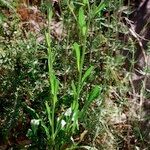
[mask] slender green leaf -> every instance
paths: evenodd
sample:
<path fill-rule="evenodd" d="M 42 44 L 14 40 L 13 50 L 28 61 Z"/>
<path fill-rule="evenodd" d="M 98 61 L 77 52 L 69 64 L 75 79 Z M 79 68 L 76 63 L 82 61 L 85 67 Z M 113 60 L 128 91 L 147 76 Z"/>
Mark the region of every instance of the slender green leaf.
<path fill-rule="evenodd" d="M 39 117 L 35 110 L 30 107 L 25 103 L 23 101 L 22 105 L 26 112 L 27 111 L 34 119 L 38 119 Z"/>
<path fill-rule="evenodd" d="M 52 73 L 50 77 L 51 91 L 51 92 L 53 95 L 57 95 L 59 87 L 59 82 L 55 75 Z"/>
<path fill-rule="evenodd" d="M 77 92 L 74 82 L 72 81 L 71 85 L 73 92 L 74 96 L 74 100 L 77 94 Z"/>
<path fill-rule="evenodd" d="M 59 82 L 57 78 L 56 77 L 55 75 L 54 78 L 54 89 L 55 95 L 57 95 L 59 87 Z"/>
<path fill-rule="evenodd" d="M 47 113 L 50 126 L 52 126 L 51 113 L 50 107 L 49 106 L 47 101 L 45 104 L 46 105 L 46 109 Z"/>
<path fill-rule="evenodd" d="M 52 9 L 52 6 L 50 4 L 48 7 L 48 20 L 50 24 L 53 14 Z"/>
<path fill-rule="evenodd" d="M 95 86 L 90 93 L 88 99 L 86 100 L 84 105 L 81 111 L 80 117 L 82 118 L 90 105 L 100 94 L 101 88 L 99 86 Z"/>
<path fill-rule="evenodd" d="M 76 108 L 77 103 L 76 100 L 73 100 L 72 104 L 71 105 L 72 113 Z"/>
<path fill-rule="evenodd" d="M 46 42 L 48 46 L 48 48 L 51 47 L 50 42 L 51 44 L 51 39 L 49 33 L 45 33 L 46 41 Z"/>
<path fill-rule="evenodd" d="M 77 65 L 78 71 L 80 71 L 80 46 L 75 42 L 73 45 L 73 47 L 76 53 Z"/>
<path fill-rule="evenodd" d="M 79 131 L 79 126 L 78 122 L 79 116 L 79 110 L 75 110 L 75 111 L 72 117 L 73 123 L 72 132 L 74 133 L 77 128 Z"/>
<path fill-rule="evenodd" d="M 107 5 L 103 2 L 101 2 L 96 8 L 94 11 L 94 15 L 93 13 L 94 17 L 96 15 L 103 10 L 106 6 Z"/>
<path fill-rule="evenodd" d="M 81 28 L 86 25 L 85 18 L 84 11 L 83 7 L 80 7 L 79 12 L 79 16 L 78 21 L 79 25 Z"/>
<path fill-rule="evenodd" d="M 89 95 L 88 102 L 90 102 L 90 103 L 99 96 L 101 89 L 98 85 L 97 86 L 96 85 L 92 91 L 91 91 Z"/>
<path fill-rule="evenodd" d="M 56 137 L 59 131 L 63 128 L 63 124 L 62 121 L 64 116 L 62 115 L 60 115 L 57 119 L 57 121 L 55 131 L 55 137 Z"/>
<path fill-rule="evenodd" d="M 50 134 L 48 126 L 47 128 L 43 121 L 42 120 L 41 125 L 43 128 L 46 134 L 48 141 L 50 138 Z"/>
<path fill-rule="evenodd" d="M 85 36 L 87 31 L 87 27 L 85 26 L 83 26 L 82 29 L 82 35 Z"/>
<path fill-rule="evenodd" d="M 54 76 L 53 73 L 50 77 L 50 84 L 51 88 L 51 92 L 54 96 L 55 89 L 54 82 Z"/>
<path fill-rule="evenodd" d="M 92 65 L 85 73 L 82 78 L 82 83 L 89 77 L 94 68 Z"/>

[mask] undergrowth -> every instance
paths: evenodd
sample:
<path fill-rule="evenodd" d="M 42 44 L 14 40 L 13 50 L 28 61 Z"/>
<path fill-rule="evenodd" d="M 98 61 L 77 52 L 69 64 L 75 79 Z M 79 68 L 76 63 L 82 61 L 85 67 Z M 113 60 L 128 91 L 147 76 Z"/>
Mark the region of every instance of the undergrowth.
<path fill-rule="evenodd" d="M 129 78 L 133 66 L 131 65 L 127 72 L 125 68 L 126 57 L 122 55 L 122 49 L 129 49 L 133 54 L 135 49 L 133 40 L 131 38 L 127 43 L 120 39 L 120 34 L 127 35 L 128 31 L 121 18 L 121 9 L 124 2 L 115 0 L 111 1 L 107 0 L 99 2 L 98 0 L 92 1 L 88 0 L 76 1 L 68 0 L 52 3 L 46 1 L 42 1 L 38 8 L 43 16 L 41 21 L 45 24 L 37 31 L 36 29 L 32 30 L 32 25 L 24 23 L 17 12 L 19 2 L 14 0 L 12 3 L 2 0 L 0 6 L 3 10 L 0 14 L 0 38 L 1 42 L 0 55 L 0 79 L 1 85 L 0 94 L 1 120 L 0 135 L 2 138 L 1 145 L 11 147 L 15 149 L 63 149 L 105 149 L 138 149 L 144 146 L 145 141 L 142 136 L 138 127 L 137 113 L 132 109 L 130 101 L 131 99 L 130 93 Z M 129 62 L 134 62 L 134 56 Z M 39 23 L 35 22 L 36 27 Z M 137 142 L 138 140 L 143 142 Z"/>

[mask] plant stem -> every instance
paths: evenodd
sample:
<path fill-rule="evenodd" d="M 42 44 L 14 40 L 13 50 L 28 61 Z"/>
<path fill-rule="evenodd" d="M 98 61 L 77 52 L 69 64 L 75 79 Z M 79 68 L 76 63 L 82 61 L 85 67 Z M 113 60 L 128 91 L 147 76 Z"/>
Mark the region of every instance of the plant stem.
<path fill-rule="evenodd" d="M 55 127 L 54 129 L 55 125 L 55 104 L 57 100 L 57 96 L 55 91 L 52 92 L 52 83 L 54 79 L 53 78 L 53 65 L 52 54 L 51 43 L 50 32 L 51 34 L 50 26 L 52 15 L 52 7 L 48 8 L 48 32 L 46 33 L 46 37 L 48 48 L 48 61 L 49 77 L 49 83 L 51 84 L 50 93 L 51 93 L 53 98 L 52 99 L 52 107 L 51 105 L 52 109 L 51 107 L 52 111 L 51 118 L 52 122 L 51 124 L 52 136 L 51 134 L 52 149 L 56 148 L 55 147 Z"/>
<path fill-rule="evenodd" d="M 78 104 L 78 100 L 80 95 L 82 82 L 82 78 L 83 68 L 85 56 L 86 48 L 87 39 L 88 35 L 88 30 L 90 25 L 91 17 L 90 15 L 88 22 L 87 21 L 87 25 L 86 28 L 87 26 L 86 33 L 83 38 L 83 40 L 82 42 L 82 37 L 81 35 L 80 39 L 82 43 L 83 41 L 82 53 L 81 60 L 79 71 L 78 85 L 77 90 L 77 96 L 76 100 Z"/>

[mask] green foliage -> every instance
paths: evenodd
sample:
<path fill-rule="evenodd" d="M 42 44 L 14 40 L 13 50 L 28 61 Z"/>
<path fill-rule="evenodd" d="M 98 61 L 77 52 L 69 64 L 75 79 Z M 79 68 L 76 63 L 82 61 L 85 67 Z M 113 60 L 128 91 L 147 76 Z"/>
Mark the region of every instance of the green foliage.
<path fill-rule="evenodd" d="M 71 142 L 71 138 L 79 129 L 79 120 L 83 120 L 82 119 L 86 113 L 87 110 L 91 103 L 98 97 L 99 97 L 100 92 L 100 88 L 99 86 L 95 86 L 94 88 L 87 97 L 82 109 L 78 109 L 82 107 L 80 105 L 79 107 L 81 92 L 84 86 L 85 82 L 95 68 L 92 66 L 82 75 L 84 60 L 86 46 L 88 34 L 84 29 L 88 29 L 88 27 L 86 24 L 84 12 L 83 6 L 82 8 L 81 6 L 78 13 L 79 17 L 77 24 L 79 24 L 79 30 L 83 33 L 78 35 L 81 40 L 77 42 L 79 43 L 83 40 L 81 39 L 84 38 L 84 42 L 81 47 L 76 41 L 73 45 L 73 49 L 75 50 L 76 54 L 77 65 L 78 75 L 75 82 L 75 84 L 73 80 L 71 81 L 71 85 L 73 96 L 73 100 L 70 106 L 66 106 L 68 107 L 65 112 L 60 113 L 58 117 L 57 114 L 57 104 L 59 100 L 60 102 L 58 95 L 59 95 L 59 91 L 58 91 L 60 83 L 55 74 L 56 74 L 54 70 L 54 62 L 55 64 L 53 57 L 54 56 L 53 47 L 51 47 L 51 43 L 50 30 L 45 34 L 46 36 L 46 40 L 48 48 L 48 63 L 50 91 L 49 100 L 45 103 L 46 107 L 47 118 L 49 123 L 45 122 L 42 118 L 42 116 L 40 117 L 43 121 L 41 122 L 41 126 L 43 126 L 43 130 L 47 136 L 48 147 L 51 149 L 57 149 Z M 34 138 L 36 128 L 35 130 L 31 125 L 31 130 L 28 131 L 28 135 L 30 138 Z M 49 25 L 51 20 L 52 15 L 49 15 Z M 64 132 L 64 135 L 61 139 L 61 134 L 63 134 Z M 82 54 L 81 51 L 80 46 L 81 48 L 82 46 Z"/>
<path fill-rule="evenodd" d="M 74 48 L 76 53 L 77 63 L 78 71 L 80 71 L 80 58 L 81 60 L 80 55 L 81 55 L 80 52 L 80 48 L 78 44 L 76 43 L 74 43 L 73 45 L 73 49 Z"/>
<path fill-rule="evenodd" d="M 128 105 L 128 99 L 127 94 L 129 90 L 128 85 L 128 76 L 124 75 L 123 67 L 125 58 L 119 53 L 123 46 L 132 47 L 131 43 L 123 43 L 117 39 L 118 35 L 118 31 L 125 33 L 127 29 L 119 28 L 123 26 L 118 23 L 118 18 L 116 15 L 116 8 L 121 7 L 121 2 L 115 1 L 92 1 L 86 0 L 78 1 L 66 0 L 59 3 L 62 16 L 58 19 L 57 13 L 53 5 L 49 4 L 47 1 L 43 1 L 41 8 L 43 12 L 47 11 L 47 18 L 48 22 L 43 30 L 36 34 L 31 32 L 31 34 L 21 28 L 18 18 L 13 14 L 14 18 L 12 22 L 0 13 L 0 31 L 2 34 L 1 38 L 0 59 L 0 65 L 3 67 L 0 70 L 0 80 L 1 84 L 0 95 L 0 101 L 2 121 L 1 133 L 3 137 L 8 142 L 10 138 L 10 134 L 17 139 L 17 125 L 20 118 L 25 118 L 23 123 L 26 128 L 23 130 L 30 143 L 24 146 L 30 149 L 53 149 L 57 150 L 78 149 L 82 148 L 87 149 L 114 149 L 118 148 L 122 149 L 124 145 L 119 145 L 116 140 L 123 142 L 124 134 L 114 129 L 115 123 L 111 121 L 118 115 L 123 114 Z M 53 27 L 53 21 L 59 19 L 63 22 L 62 38 L 55 37 L 55 33 Z M 2 1 L 4 6 L 10 9 L 15 9 L 8 2 Z M 37 39 L 39 35 L 45 38 L 40 44 Z M 108 18 L 105 14 L 105 11 L 108 11 Z M 109 10 L 113 12 L 111 16 Z M 11 22 L 8 27 L 7 22 Z M 86 136 L 84 131 L 88 132 Z"/>

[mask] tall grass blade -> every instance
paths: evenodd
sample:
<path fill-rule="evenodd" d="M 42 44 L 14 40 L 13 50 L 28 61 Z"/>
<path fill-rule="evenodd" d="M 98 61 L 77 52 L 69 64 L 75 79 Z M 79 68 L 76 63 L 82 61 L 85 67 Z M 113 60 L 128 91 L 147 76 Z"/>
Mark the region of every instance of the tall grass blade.
<path fill-rule="evenodd" d="M 76 53 L 77 62 L 77 66 L 79 73 L 80 71 L 80 45 L 79 47 L 78 43 L 75 42 L 73 45 L 73 47 Z"/>
<path fill-rule="evenodd" d="M 49 129 L 45 124 L 42 120 L 41 125 L 43 128 L 46 134 L 48 140 L 50 140 L 50 134 Z"/>
<path fill-rule="evenodd" d="M 79 16 L 78 21 L 79 25 L 81 28 L 86 25 L 85 18 L 84 11 L 83 7 L 80 7 L 79 12 Z"/>
<path fill-rule="evenodd" d="M 87 103 L 90 103 L 99 96 L 101 89 L 97 84 L 91 92 L 90 92 Z"/>
<path fill-rule="evenodd" d="M 46 109 L 47 113 L 50 126 L 52 127 L 52 125 L 51 112 L 50 108 L 47 101 L 45 104 L 46 105 Z"/>
<path fill-rule="evenodd" d="M 90 75 L 94 68 L 92 65 L 85 73 L 82 78 L 82 85 L 83 83 Z"/>
<path fill-rule="evenodd" d="M 74 83 L 74 81 L 72 81 L 71 85 L 73 92 L 74 95 L 74 99 L 76 99 L 77 93 L 76 87 Z"/>
<path fill-rule="evenodd" d="M 101 89 L 97 84 L 91 91 L 89 94 L 89 96 L 87 100 L 86 100 L 84 105 L 81 111 L 81 116 L 80 117 L 82 118 L 90 105 L 95 99 L 99 97 L 101 90 Z"/>
<path fill-rule="evenodd" d="M 103 2 L 101 2 L 96 8 L 93 13 L 93 17 L 94 17 L 103 10 L 106 6 L 107 5 Z"/>

